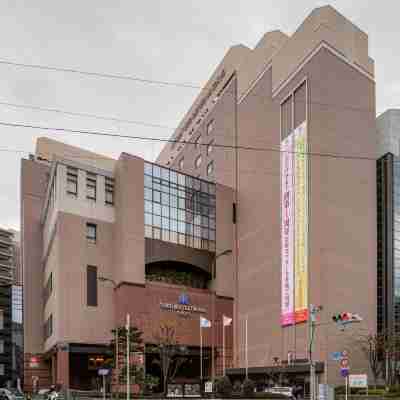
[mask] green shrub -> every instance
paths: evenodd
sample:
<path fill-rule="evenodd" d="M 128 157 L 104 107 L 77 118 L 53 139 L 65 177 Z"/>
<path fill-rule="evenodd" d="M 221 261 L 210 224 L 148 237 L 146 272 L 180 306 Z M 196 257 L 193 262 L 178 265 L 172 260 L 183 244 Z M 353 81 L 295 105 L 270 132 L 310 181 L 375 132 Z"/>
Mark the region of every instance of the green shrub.
<path fill-rule="evenodd" d="M 252 396 L 254 395 L 255 383 L 255 382 L 250 379 L 246 379 L 243 383 L 243 394 L 246 396 Z"/>
<path fill-rule="evenodd" d="M 215 388 L 217 393 L 218 394 L 225 397 L 230 396 L 232 393 L 232 384 L 229 378 L 225 376 L 216 380 Z"/>

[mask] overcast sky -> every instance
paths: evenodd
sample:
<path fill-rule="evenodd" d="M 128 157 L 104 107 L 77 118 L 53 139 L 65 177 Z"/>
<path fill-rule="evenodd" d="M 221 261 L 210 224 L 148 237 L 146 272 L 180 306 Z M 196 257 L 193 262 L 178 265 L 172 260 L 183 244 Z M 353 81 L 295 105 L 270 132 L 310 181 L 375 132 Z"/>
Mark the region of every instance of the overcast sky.
<path fill-rule="evenodd" d="M 0 58 L 23 63 L 39 64 L 142 77 L 147 79 L 182 82 L 203 85 L 231 45 L 240 43 L 253 47 L 266 31 L 279 29 L 291 35 L 313 8 L 327 3 L 309 0 L 196 0 L 144 0 L 110 1 L 100 0 L 70 1 L 46 0 L 37 1 L 1 0 L 0 5 Z M 102 115 L 161 124 L 173 127 L 177 125 L 199 90 L 78 76 L 73 74 L 25 69 L 0 64 L 0 101 Z M 361 0 L 342 0 L 329 3 L 369 34 L 370 54 L 376 62 L 377 110 L 382 111 L 390 107 L 400 107 L 400 61 L 398 44 L 400 37 L 398 19 L 400 8 L 398 0 L 369 1 Z M 49 126 L 111 131 L 134 135 L 168 137 L 173 130 L 146 127 L 7 107 L 0 104 L 0 122 L 28 123 Z M 0 151 L 0 226 L 19 228 L 19 195 L 20 153 Z M 159 145 L 117 139 L 97 138 L 56 133 L 50 137 L 116 157 L 124 150 L 153 161 L 160 149 Z M 12 149 L 33 152 L 36 138 L 50 133 L 33 130 L 1 127 L 0 149 Z"/>

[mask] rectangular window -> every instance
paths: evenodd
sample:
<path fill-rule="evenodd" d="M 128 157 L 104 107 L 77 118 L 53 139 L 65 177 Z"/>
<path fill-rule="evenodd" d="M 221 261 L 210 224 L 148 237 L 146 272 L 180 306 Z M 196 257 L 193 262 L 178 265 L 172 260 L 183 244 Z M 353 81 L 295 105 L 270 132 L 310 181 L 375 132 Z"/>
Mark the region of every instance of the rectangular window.
<path fill-rule="evenodd" d="M 4 340 L 0 340 L 0 354 L 4 354 Z"/>
<path fill-rule="evenodd" d="M 214 162 L 212 161 L 208 163 L 207 168 L 207 175 L 209 176 L 213 174 L 214 170 Z"/>
<path fill-rule="evenodd" d="M 97 225 L 92 223 L 87 223 L 86 226 L 86 236 L 87 240 L 91 243 L 96 243 L 97 239 Z"/>
<path fill-rule="evenodd" d="M 211 153 L 213 149 L 214 140 L 212 140 L 212 142 L 211 140 L 207 146 L 207 155 L 209 156 Z"/>
<path fill-rule="evenodd" d="M 207 134 L 209 134 L 213 131 L 214 127 L 214 120 L 211 120 L 207 125 Z"/>
<path fill-rule="evenodd" d="M 184 167 L 184 158 L 182 157 L 179 161 L 179 169 L 181 169 L 181 171 Z"/>
<path fill-rule="evenodd" d="M 114 179 L 109 177 L 105 177 L 105 203 L 109 205 L 113 205 L 114 203 Z"/>
<path fill-rule="evenodd" d="M 96 174 L 91 173 L 87 172 L 86 175 L 86 195 L 87 199 L 93 200 L 96 201 L 96 190 L 97 178 Z"/>
<path fill-rule="evenodd" d="M 199 168 L 201 164 L 202 160 L 202 156 L 200 155 L 196 157 L 195 162 L 195 168 Z"/>
<path fill-rule="evenodd" d="M 78 195 L 78 169 L 76 168 L 71 167 L 67 167 L 67 193 L 76 196 Z"/>
<path fill-rule="evenodd" d="M 53 332 L 53 320 L 52 313 L 47 320 L 44 325 L 44 336 L 45 340 L 52 336 Z"/>
<path fill-rule="evenodd" d="M 53 287 L 53 277 L 52 272 L 51 272 L 47 281 L 46 286 L 44 292 L 44 303 L 46 304 L 51 295 Z"/>
<path fill-rule="evenodd" d="M 97 267 L 93 266 L 87 266 L 87 306 L 90 306 L 97 307 L 98 303 L 97 276 Z"/>

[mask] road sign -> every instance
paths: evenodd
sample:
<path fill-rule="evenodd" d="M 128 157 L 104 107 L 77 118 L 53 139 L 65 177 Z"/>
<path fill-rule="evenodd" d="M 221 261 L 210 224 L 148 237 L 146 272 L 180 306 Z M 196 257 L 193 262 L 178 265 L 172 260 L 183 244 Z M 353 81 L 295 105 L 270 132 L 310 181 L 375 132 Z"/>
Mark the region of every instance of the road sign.
<path fill-rule="evenodd" d="M 348 369 L 349 367 L 349 362 L 348 358 L 342 358 L 340 362 L 340 365 L 342 369 Z"/>
<path fill-rule="evenodd" d="M 342 358 L 347 358 L 348 357 L 348 353 L 345 349 L 343 352 L 342 350 Z"/>
<path fill-rule="evenodd" d="M 335 361 L 340 361 L 342 358 L 342 352 L 332 352 L 330 355 L 332 360 Z"/>
<path fill-rule="evenodd" d="M 349 386 L 352 388 L 365 388 L 368 386 L 368 382 L 367 375 L 365 374 L 359 374 L 357 375 L 349 375 Z"/>
<path fill-rule="evenodd" d="M 101 376 L 106 376 L 108 375 L 110 370 L 108 369 L 106 369 L 102 368 L 104 369 L 99 369 L 98 371 L 98 375 Z"/>
<path fill-rule="evenodd" d="M 341 376 L 345 378 L 345 377 L 349 376 L 349 369 L 347 368 L 341 368 Z"/>

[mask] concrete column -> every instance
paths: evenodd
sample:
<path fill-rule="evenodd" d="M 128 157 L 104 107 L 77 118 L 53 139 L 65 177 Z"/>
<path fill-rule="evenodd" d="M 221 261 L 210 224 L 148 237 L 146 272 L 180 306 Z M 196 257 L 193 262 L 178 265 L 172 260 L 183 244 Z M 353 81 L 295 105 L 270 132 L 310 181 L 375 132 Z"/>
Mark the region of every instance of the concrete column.
<path fill-rule="evenodd" d="M 67 350 L 58 350 L 57 353 L 57 384 L 61 384 L 65 390 L 66 389 L 69 388 L 69 351 Z"/>

